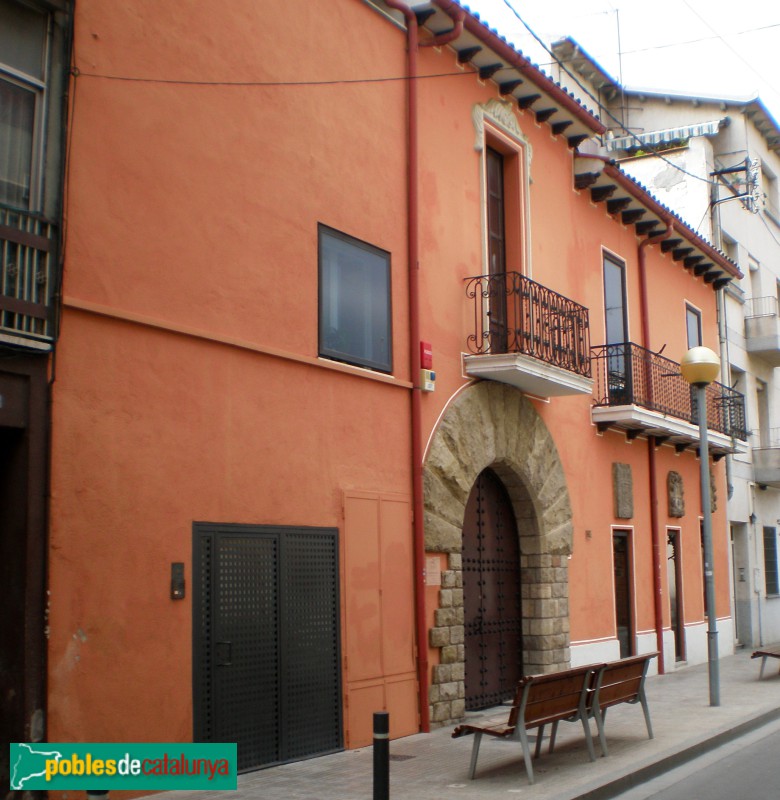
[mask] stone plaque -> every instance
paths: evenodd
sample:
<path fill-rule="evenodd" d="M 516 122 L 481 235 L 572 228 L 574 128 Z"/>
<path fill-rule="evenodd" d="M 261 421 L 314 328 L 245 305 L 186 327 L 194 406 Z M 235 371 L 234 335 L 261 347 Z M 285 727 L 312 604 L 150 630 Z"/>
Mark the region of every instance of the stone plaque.
<path fill-rule="evenodd" d="M 667 478 L 668 502 L 668 517 L 679 518 L 683 517 L 685 513 L 684 499 L 683 478 L 677 471 L 669 471 Z"/>
<path fill-rule="evenodd" d="M 442 582 L 441 577 L 441 569 L 439 556 L 426 556 L 425 562 L 426 564 L 426 577 L 425 584 L 431 586 L 441 586 Z"/>
<path fill-rule="evenodd" d="M 633 503 L 633 487 L 631 465 L 614 462 L 612 466 L 613 480 L 614 512 L 614 516 L 619 519 L 630 519 L 634 516 Z"/>

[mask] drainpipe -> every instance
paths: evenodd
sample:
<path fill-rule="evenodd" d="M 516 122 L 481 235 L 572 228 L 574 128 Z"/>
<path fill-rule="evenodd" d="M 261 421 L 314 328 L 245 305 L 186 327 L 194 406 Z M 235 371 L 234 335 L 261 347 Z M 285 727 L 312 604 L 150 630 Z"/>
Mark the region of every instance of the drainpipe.
<path fill-rule="evenodd" d="M 457 3 L 447 0 L 447 2 L 438 4 L 442 11 L 452 18 L 454 22 L 454 27 L 449 31 L 443 32 L 431 38 L 419 42 L 419 46 L 442 46 L 447 44 L 460 36 L 463 31 L 466 12 Z"/>
<path fill-rule="evenodd" d="M 411 378 L 411 427 L 414 565 L 415 571 L 415 618 L 417 645 L 417 661 L 420 707 L 420 727 L 422 732 L 430 732 L 427 623 L 425 609 L 425 550 L 422 460 L 422 426 L 420 374 L 419 249 L 417 111 L 417 71 L 418 25 L 414 12 L 401 0 L 384 0 L 387 6 L 402 13 L 406 19 L 407 41 L 407 200 L 409 311 L 409 335 Z"/>
<path fill-rule="evenodd" d="M 648 461 L 653 564 L 653 583 L 656 638 L 656 648 L 659 652 L 658 661 L 658 671 L 661 675 L 665 673 L 663 638 L 662 571 L 665 561 L 663 557 L 660 524 L 658 509 L 658 493 L 656 463 L 656 439 L 652 435 L 648 440 Z M 646 264 L 646 247 L 656 244 L 670 237 L 673 231 L 673 224 L 671 218 L 666 218 L 666 231 L 656 236 L 640 241 L 638 248 L 638 260 L 640 280 L 640 292 L 642 323 L 642 346 L 649 351 L 650 338 Z M 652 387 L 652 381 L 648 381 L 648 386 Z"/>

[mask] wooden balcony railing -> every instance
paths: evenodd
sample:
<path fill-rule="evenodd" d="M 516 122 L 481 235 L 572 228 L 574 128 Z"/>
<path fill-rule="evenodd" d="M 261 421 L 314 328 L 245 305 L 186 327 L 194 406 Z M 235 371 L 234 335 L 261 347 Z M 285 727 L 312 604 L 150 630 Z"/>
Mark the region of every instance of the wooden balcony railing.
<path fill-rule="evenodd" d="M 54 338 L 53 310 L 56 276 L 56 226 L 50 221 L 40 216 L 0 205 L 0 333 L 12 334 L 19 337 L 48 341 Z"/>

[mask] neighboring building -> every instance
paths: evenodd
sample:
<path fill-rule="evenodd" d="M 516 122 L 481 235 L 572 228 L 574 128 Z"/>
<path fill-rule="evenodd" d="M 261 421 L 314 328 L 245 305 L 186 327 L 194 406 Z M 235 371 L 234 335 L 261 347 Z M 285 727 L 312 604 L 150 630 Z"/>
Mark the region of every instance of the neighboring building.
<path fill-rule="evenodd" d="M 722 338 L 721 355 L 730 372 L 725 382 L 746 395 L 751 448 L 729 459 L 728 511 L 731 541 L 731 588 L 736 640 L 747 647 L 780 641 L 780 583 L 778 579 L 778 527 L 780 523 L 780 385 L 775 378 L 775 367 L 780 365 L 780 328 L 777 321 L 780 292 L 780 199 L 777 188 L 780 174 L 780 126 L 758 98 L 739 99 L 683 95 L 673 92 L 634 90 L 619 86 L 577 43 L 567 38 L 553 47 L 565 68 L 594 87 L 605 124 L 611 129 L 603 139 L 604 151 L 663 202 L 738 263 L 745 277 L 724 287 L 721 309 Z M 576 86 L 561 68 L 558 78 Z"/>
<path fill-rule="evenodd" d="M 393 738 L 453 722 L 508 695 L 519 676 L 661 649 L 656 669 L 706 660 L 697 425 L 678 363 L 688 347 L 686 308 L 699 309 L 702 342 L 717 349 L 716 289 L 741 276 L 737 266 L 617 167 L 575 153 L 579 143 L 606 130 L 597 117 L 455 2 L 440 0 L 415 15 L 399 2 L 287 0 L 283 13 L 262 12 L 254 0 L 191 3 L 185 15 L 146 0 L 117 4 L 82 0 L 75 7 L 63 289 L 52 410 L 49 552 L 48 738 L 53 741 L 237 741 L 243 770 L 371 743 L 371 712 L 387 708 Z M 745 449 L 743 396 L 713 383 L 709 401 L 718 615 L 722 655 L 731 652 L 724 454 Z M 706 270 L 694 271 L 657 237 L 668 230 Z M 668 572 L 666 540 L 675 544 Z"/>
<path fill-rule="evenodd" d="M 53 350 L 57 331 L 56 300 L 59 290 L 59 269 L 65 91 L 67 84 L 68 3 L 63 0 L 22 3 L 0 0 L 0 587 L 0 737 L 0 780 L 4 794 L 9 784 L 8 741 L 39 741 L 45 735 L 46 605 L 47 511 L 48 384 L 54 379 Z"/>

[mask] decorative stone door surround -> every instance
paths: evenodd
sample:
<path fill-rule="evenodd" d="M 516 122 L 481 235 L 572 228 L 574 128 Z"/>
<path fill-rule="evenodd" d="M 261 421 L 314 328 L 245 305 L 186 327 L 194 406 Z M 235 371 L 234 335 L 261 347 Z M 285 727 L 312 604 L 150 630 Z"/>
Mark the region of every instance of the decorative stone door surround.
<path fill-rule="evenodd" d="M 423 469 L 426 552 L 448 554 L 448 566 L 442 573 L 442 583 L 433 628 L 429 630 L 430 646 L 440 649 L 440 663 L 434 666 L 429 696 L 431 724 L 434 728 L 463 719 L 465 711 L 465 658 L 462 574 L 462 530 L 466 501 L 477 477 L 487 466 L 497 473 L 506 487 L 514 509 L 520 541 L 524 674 L 548 672 L 569 667 L 568 557 L 572 549 L 572 514 L 564 472 L 555 444 L 542 418 L 524 395 L 508 385 L 483 380 L 469 386 L 451 402 L 434 434 Z"/>

